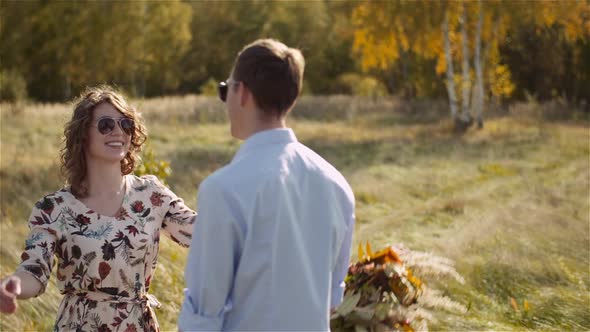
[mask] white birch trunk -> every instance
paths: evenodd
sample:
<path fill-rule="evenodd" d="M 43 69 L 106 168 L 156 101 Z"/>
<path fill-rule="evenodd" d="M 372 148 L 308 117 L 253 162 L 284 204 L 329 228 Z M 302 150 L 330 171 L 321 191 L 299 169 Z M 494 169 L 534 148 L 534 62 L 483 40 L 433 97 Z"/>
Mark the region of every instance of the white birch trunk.
<path fill-rule="evenodd" d="M 483 127 L 484 88 L 483 75 L 483 61 L 481 55 L 481 38 L 483 18 L 483 5 L 482 0 L 479 0 L 479 16 L 477 26 L 475 44 L 474 64 L 476 73 L 476 77 L 474 105 L 475 117 L 479 128 Z"/>
<path fill-rule="evenodd" d="M 451 50 L 449 34 L 448 13 L 446 12 L 444 17 L 443 26 L 442 25 L 443 31 L 444 47 L 446 64 L 447 88 L 451 113 L 451 118 L 456 121 L 457 115 L 457 100 L 455 92 L 454 76 L 453 61 L 451 53 Z"/>
<path fill-rule="evenodd" d="M 469 111 L 470 103 L 470 93 L 471 89 L 469 67 L 469 53 L 467 27 L 467 17 L 466 13 L 467 9 L 465 3 L 463 3 L 463 9 L 461 17 L 461 26 L 463 49 L 462 73 L 463 77 L 462 92 L 462 114 L 461 119 L 466 122 L 469 122 L 470 118 L 470 109 Z"/>

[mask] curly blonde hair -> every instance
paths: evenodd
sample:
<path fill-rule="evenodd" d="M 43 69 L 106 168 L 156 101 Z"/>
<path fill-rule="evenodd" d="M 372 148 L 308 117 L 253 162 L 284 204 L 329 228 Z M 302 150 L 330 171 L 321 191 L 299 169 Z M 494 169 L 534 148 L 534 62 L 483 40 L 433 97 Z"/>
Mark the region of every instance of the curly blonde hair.
<path fill-rule="evenodd" d="M 75 106 L 71 120 L 65 125 L 63 143 L 60 155 L 61 163 L 61 170 L 72 193 L 79 198 L 85 198 L 88 194 L 88 188 L 84 182 L 87 176 L 86 152 L 88 140 L 88 133 L 92 122 L 94 110 L 97 106 L 103 103 L 109 103 L 126 117 L 132 119 L 136 125 L 131 137 L 131 142 L 129 150 L 125 157 L 121 160 L 121 173 L 125 175 L 133 173 L 136 163 L 140 161 L 139 153 L 143 144 L 147 138 L 147 131 L 138 112 L 126 102 L 125 98 L 111 87 L 106 85 L 100 86 L 87 88 L 75 102 Z"/>

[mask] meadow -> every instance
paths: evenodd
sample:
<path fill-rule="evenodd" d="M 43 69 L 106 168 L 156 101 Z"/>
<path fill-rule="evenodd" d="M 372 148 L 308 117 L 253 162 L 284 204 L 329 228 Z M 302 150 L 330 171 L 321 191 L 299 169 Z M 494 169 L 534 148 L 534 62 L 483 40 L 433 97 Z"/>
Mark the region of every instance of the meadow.
<path fill-rule="evenodd" d="M 590 330 L 590 120 L 587 113 L 571 111 L 566 103 L 555 102 L 540 104 L 533 101 L 499 107 L 489 112 L 483 130 L 471 129 L 464 133 L 454 133 L 444 102 L 428 101 L 405 102 L 394 98 L 333 97 L 303 97 L 288 121 L 302 142 L 315 150 L 342 171 L 354 190 L 357 204 L 357 218 L 353 246 L 370 241 L 374 249 L 396 244 L 450 258 L 456 262 L 456 268 L 466 281 L 463 285 L 453 282 L 439 284 L 450 297 L 469 308 L 465 315 L 440 313 L 432 331 Z M 32 206 L 43 195 L 62 187 L 57 158 L 63 123 L 70 116 L 71 104 L 36 104 L 21 106 L 1 104 L 0 112 L 0 277 L 11 273 L 17 265 L 27 232 L 26 222 Z M 143 113 L 151 137 L 145 150 L 151 150 L 158 159 L 169 161 L 172 172 L 166 183 L 195 208 L 198 184 L 209 174 L 230 161 L 241 142 L 231 138 L 223 105 L 212 97 L 186 96 L 133 101 Z M 184 264 L 187 252 L 165 238 L 151 291 L 164 305 L 157 313 L 162 330 L 174 331 L 182 296 Z M 21 302 L 18 314 L 0 317 L 0 331 L 50 331 L 61 298 L 52 281 L 46 294 L 33 300 Z"/>

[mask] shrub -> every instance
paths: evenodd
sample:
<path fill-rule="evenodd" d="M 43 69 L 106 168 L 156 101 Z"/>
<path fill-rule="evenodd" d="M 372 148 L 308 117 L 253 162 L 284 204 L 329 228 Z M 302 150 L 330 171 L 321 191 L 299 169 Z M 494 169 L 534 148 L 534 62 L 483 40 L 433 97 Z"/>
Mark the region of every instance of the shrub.
<path fill-rule="evenodd" d="M 156 159 L 154 152 L 151 148 L 146 148 L 142 156 L 142 160 L 141 164 L 137 167 L 134 173 L 138 176 L 147 175 L 154 175 L 164 184 L 166 184 L 166 179 L 171 175 L 172 171 L 170 167 L 170 163 L 168 161 Z"/>
<path fill-rule="evenodd" d="M 337 82 L 343 89 L 346 93 L 351 94 L 356 96 L 373 97 L 382 97 L 387 95 L 387 90 L 381 82 L 375 78 L 370 76 L 365 76 L 353 73 L 346 73 L 338 76 Z"/>
<path fill-rule="evenodd" d="M 202 95 L 211 96 L 217 96 L 218 92 L 218 84 L 219 82 L 213 78 L 209 78 L 200 88 L 200 92 Z"/>
<path fill-rule="evenodd" d="M 13 69 L 9 70 L 4 70 L 0 70 L 0 101 L 17 102 L 26 100 L 28 96 L 27 89 L 26 81 L 21 73 Z"/>

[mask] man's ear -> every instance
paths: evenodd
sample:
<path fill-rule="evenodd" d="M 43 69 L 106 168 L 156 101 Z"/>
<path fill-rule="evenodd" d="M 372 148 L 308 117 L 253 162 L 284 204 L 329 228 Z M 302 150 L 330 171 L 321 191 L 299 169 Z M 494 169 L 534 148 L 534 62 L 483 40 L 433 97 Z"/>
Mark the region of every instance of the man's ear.
<path fill-rule="evenodd" d="M 246 85 L 241 82 L 240 83 L 238 89 L 238 93 L 240 97 L 240 105 L 243 109 L 245 107 L 248 102 L 249 98 L 250 100 L 252 96 L 250 91 L 247 87 Z"/>

